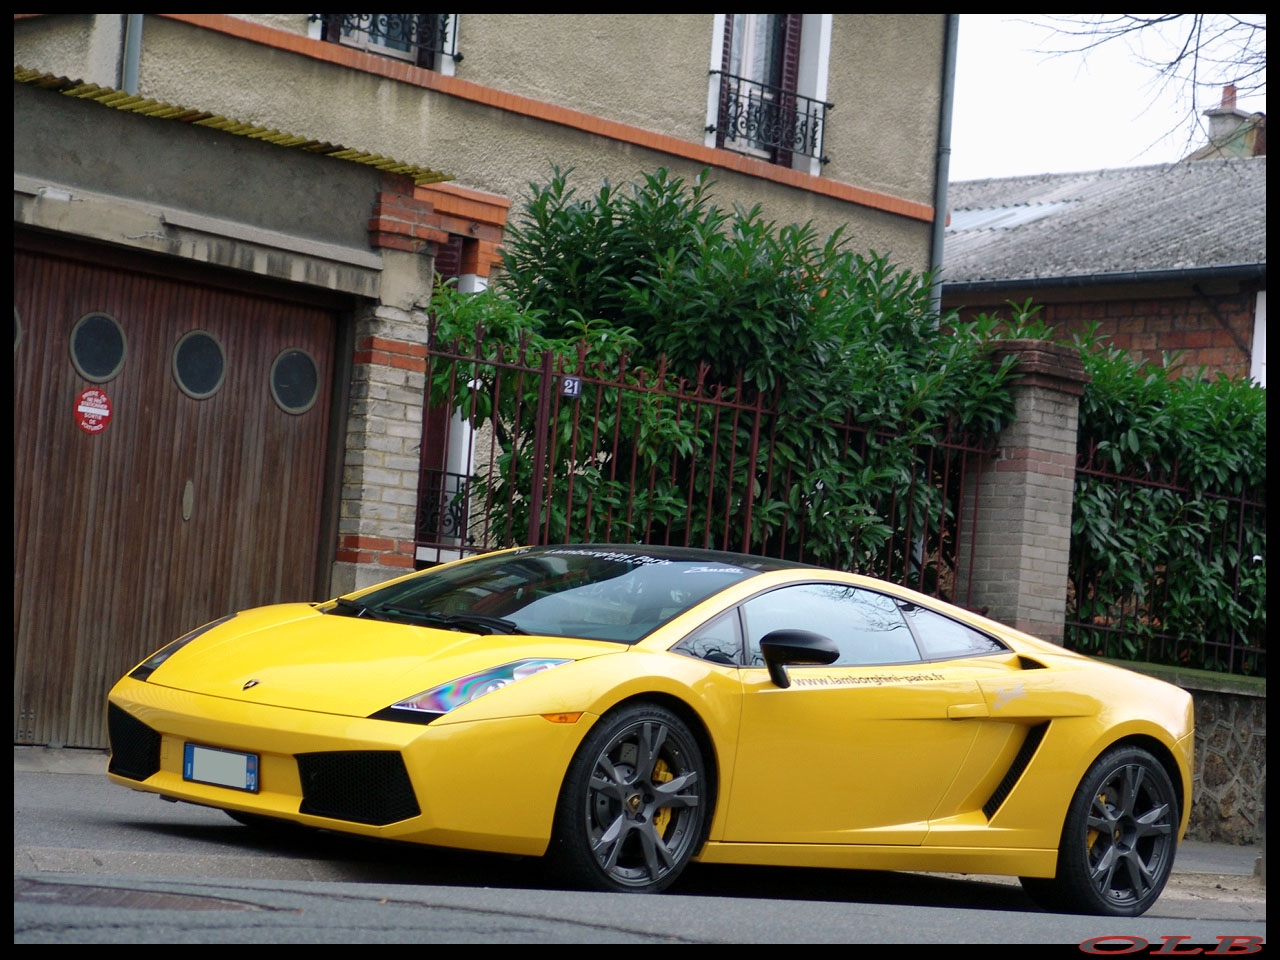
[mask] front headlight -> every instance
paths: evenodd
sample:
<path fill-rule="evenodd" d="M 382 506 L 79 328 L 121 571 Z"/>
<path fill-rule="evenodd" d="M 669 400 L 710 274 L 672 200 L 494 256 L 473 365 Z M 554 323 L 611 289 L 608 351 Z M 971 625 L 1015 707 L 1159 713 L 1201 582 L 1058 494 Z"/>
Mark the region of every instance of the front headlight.
<path fill-rule="evenodd" d="M 370 719 L 383 719 L 422 723 L 427 723 L 463 705 L 517 681 L 571 661 L 564 659 L 524 659 L 463 677 L 429 689 L 395 704 L 373 715 Z"/>
<path fill-rule="evenodd" d="M 175 640 L 163 647 L 149 658 L 131 671 L 129 675 L 132 679 L 146 680 L 155 670 L 180 649 L 206 632 L 233 618 L 236 614 L 230 614 L 202 626 Z"/>

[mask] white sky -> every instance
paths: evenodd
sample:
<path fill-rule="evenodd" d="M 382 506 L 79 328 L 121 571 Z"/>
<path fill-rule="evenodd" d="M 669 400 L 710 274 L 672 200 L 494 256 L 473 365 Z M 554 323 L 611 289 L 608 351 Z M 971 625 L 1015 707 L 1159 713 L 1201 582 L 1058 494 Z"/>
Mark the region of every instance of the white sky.
<path fill-rule="evenodd" d="M 1056 55 L 1036 51 L 1074 49 L 1079 39 L 1054 35 L 1042 16 L 960 15 L 950 165 L 952 181 L 1102 169 L 1174 162 L 1205 142 L 1201 133 L 1189 146 L 1190 91 L 1180 86 L 1162 91 L 1154 68 L 1140 63 L 1124 40 L 1113 40 L 1094 51 Z M 1220 104 L 1222 86 L 1201 87 L 1196 96 L 1199 111 Z M 1265 96 L 1249 98 L 1241 94 L 1236 103 L 1241 110 L 1266 112 Z M 1151 46 L 1157 39 L 1151 36 L 1143 53 L 1155 60 L 1162 51 Z"/>

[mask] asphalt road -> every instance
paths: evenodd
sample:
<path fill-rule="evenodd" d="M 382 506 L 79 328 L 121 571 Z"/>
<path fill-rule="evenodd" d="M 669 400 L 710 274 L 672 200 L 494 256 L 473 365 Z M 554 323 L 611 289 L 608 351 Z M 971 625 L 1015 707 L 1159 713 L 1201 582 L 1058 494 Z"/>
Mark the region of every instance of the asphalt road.
<path fill-rule="evenodd" d="M 581 893 L 548 886 L 534 860 L 490 857 L 371 842 L 304 831 L 268 835 L 236 824 L 218 810 L 171 803 L 108 783 L 101 752 L 15 747 L 14 796 L 15 943 L 181 942 L 185 943 L 394 942 L 519 943 L 1077 943 L 1094 936 L 1135 936 L 1158 945 L 1161 937 L 1188 937 L 1180 944 L 1215 946 L 1221 937 L 1265 937 L 1265 883 L 1254 875 L 1256 849 L 1192 843 L 1183 846 L 1166 892 L 1145 917 L 1112 922 L 1037 911 L 1012 878 L 841 871 L 694 867 L 670 893 L 651 897 Z"/>

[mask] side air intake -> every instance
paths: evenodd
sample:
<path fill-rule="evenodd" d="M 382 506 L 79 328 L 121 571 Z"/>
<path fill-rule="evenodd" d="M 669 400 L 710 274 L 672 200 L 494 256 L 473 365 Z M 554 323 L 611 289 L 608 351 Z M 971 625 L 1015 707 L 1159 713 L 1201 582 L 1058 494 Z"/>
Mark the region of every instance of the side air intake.
<path fill-rule="evenodd" d="M 1050 725 L 1046 722 L 1030 728 L 1018 752 L 997 788 L 983 806 L 983 811 L 989 821 L 1007 798 L 1023 775 Z"/>

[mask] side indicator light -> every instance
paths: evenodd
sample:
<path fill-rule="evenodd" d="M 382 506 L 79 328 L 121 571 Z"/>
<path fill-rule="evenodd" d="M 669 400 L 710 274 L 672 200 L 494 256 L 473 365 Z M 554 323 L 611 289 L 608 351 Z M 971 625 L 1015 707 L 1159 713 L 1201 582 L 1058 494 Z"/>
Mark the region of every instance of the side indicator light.
<path fill-rule="evenodd" d="M 582 715 L 581 711 L 577 712 L 543 714 L 543 718 L 553 723 L 570 724 L 576 723 Z"/>

